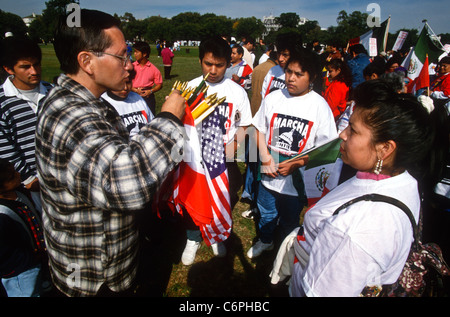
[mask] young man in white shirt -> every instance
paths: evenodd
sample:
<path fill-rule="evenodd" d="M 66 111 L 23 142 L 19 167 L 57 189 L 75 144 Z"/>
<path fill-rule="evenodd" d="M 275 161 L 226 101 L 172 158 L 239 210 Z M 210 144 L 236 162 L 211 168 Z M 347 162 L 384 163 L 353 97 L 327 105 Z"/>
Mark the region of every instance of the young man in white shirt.
<path fill-rule="evenodd" d="M 223 137 L 223 142 L 227 156 L 234 155 L 237 145 L 242 140 L 238 140 L 238 135 L 244 135 L 237 130 L 245 130 L 251 123 L 252 118 L 249 100 L 245 91 L 242 87 L 230 79 L 225 77 L 225 73 L 230 62 L 231 56 L 231 49 L 227 42 L 219 37 L 214 37 L 203 41 L 200 46 L 200 62 L 202 70 L 202 75 L 189 82 L 188 87 L 197 87 L 206 75 L 209 74 L 206 81 L 208 88 L 208 96 L 216 93 L 219 98 L 226 97 L 226 99 L 222 104 L 218 105 L 216 109 L 210 116 L 217 120 L 219 127 L 223 134 L 215 137 Z M 187 229 L 187 234 L 188 238 L 186 246 L 182 256 L 182 262 L 186 265 L 191 265 L 194 261 L 197 250 L 203 238 L 198 227 L 194 225 Z M 231 162 L 227 159 L 227 165 L 229 181 L 229 191 L 231 198 L 231 210 L 233 206 L 233 199 L 237 200 L 237 190 L 240 186 L 239 182 L 242 182 L 242 176 L 238 171 L 236 162 Z M 222 257 L 226 255 L 226 249 L 222 240 L 211 245 L 215 255 Z M 231 219 L 231 214 L 223 216 Z M 225 237 L 229 232 L 222 233 Z M 203 121 L 202 128 L 206 125 Z M 189 218 L 187 214 L 185 218 Z"/>

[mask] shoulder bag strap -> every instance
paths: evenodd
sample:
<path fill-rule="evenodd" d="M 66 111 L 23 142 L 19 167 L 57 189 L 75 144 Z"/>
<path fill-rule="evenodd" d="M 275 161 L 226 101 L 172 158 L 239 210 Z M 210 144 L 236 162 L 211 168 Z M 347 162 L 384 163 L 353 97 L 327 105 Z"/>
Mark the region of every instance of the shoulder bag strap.
<path fill-rule="evenodd" d="M 419 231 L 413 215 L 409 208 L 402 202 L 394 198 L 387 196 L 373 193 L 371 194 L 367 194 L 353 199 L 344 204 L 335 210 L 333 216 L 337 215 L 340 211 L 357 202 L 362 201 L 369 201 L 382 202 L 389 203 L 396 206 L 405 212 L 409 219 L 413 228 L 414 242 L 416 245 L 419 241 Z"/>

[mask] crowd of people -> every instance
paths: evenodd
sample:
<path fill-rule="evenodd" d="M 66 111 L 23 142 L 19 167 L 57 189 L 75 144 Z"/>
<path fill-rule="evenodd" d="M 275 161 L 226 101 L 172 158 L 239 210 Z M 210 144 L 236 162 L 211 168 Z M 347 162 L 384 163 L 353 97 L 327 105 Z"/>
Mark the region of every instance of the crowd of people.
<path fill-rule="evenodd" d="M 450 189 L 448 178 L 449 166 L 450 56 L 443 56 L 438 62 L 429 89 L 414 95 L 406 92 L 407 72 L 401 65 L 403 56 L 381 54 L 371 59 L 361 44 L 350 46 L 347 53 L 334 44 L 321 53 L 315 46 L 305 48 L 299 35 L 287 33 L 277 37 L 276 42 L 265 45 L 261 57 L 255 58 L 255 41 L 249 37 L 236 44 L 219 35 L 200 42 L 199 55 L 202 75 L 190 81 L 189 86 L 196 87 L 206 80 L 208 95 L 227 97 L 202 124 L 201 147 L 233 155 L 225 163 L 204 158 L 204 166 L 221 165 L 229 175 L 223 186 L 228 196 L 224 218 L 231 218 L 231 210 L 240 198 L 246 198 L 251 207 L 241 215 L 257 222 L 257 240 L 246 253 L 249 260 L 259 257 L 290 240 L 296 255 L 291 264 L 289 296 L 358 296 L 375 275 L 382 285 L 395 283 L 402 270 L 414 239 L 410 220 L 394 206 L 368 200 L 345 208 L 336 216 L 333 212 L 344 203 L 364 194 L 381 194 L 398 199 L 410 208 L 416 221 L 424 219 L 424 238 L 440 244 L 447 261 L 450 254 L 448 229 Z M 149 60 L 150 46 L 145 42 L 134 42 L 133 61 L 117 20 L 107 13 L 82 9 L 82 27 L 70 28 L 63 16 L 56 27 L 54 48 L 63 73 L 51 84 L 41 80 L 41 52 L 38 45 L 27 39 L 7 38 L 2 41 L 1 66 L 6 75 L 0 89 L 0 273 L 6 296 L 42 296 L 50 286 L 65 296 L 136 296 L 139 285 L 141 228 L 136 213 L 148 209 L 164 182 L 180 164 L 179 156 L 187 151 L 184 124 L 187 109 L 184 97 L 175 88 L 156 113 L 155 93 L 161 89 L 164 76 Z M 312 206 L 307 205 L 302 171 L 308 162 L 308 156 L 298 157 L 300 153 L 337 138 L 341 139 L 340 152 L 344 166 L 339 185 Z M 180 261 L 185 265 L 192 265 L 205 235 L 191 211 L 197 206 L 185 207 L 182 214 L 187 240 Z M 165 43 L 157 53 L 163 60 L 165 80 L 169 79 L 174 56 L 170 43 Z M 231 228 L 216 228 L 221 238 L 210 244 L 216 257 L 227 255 L 225 241 Z M 233 156 L 242 144 L 246 147 L 245 175 L 241 175 Z M 254 142 L 258 155 L 252 160 L 247 148 Z M 270 276 L 279 283 L 281 272 L 274 270 Z M 219 134 L 207 129 L 215 125 Z M 307 206 L 303 221 L 299 218 Z"/>

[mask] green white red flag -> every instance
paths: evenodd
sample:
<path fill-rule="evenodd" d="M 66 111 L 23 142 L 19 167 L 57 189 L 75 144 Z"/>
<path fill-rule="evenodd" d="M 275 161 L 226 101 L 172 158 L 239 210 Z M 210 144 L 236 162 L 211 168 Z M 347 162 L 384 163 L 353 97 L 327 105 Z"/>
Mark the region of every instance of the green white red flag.
<path fill-rule="evenodd" d="M 341 140 L 337 138 L 325 144 L 315 148 L 308 152 L 309 158 L 308 162 L 303 171 L 303 178 L 305 186 L 305 192 L 307 197 L 308 205 L 311 205 L 315 203 L 327 193 L 337 186 L 341 173 L 343 163 L 340 157 L 340 151 L 339 151 Z"/>
<path fill-rule="evenodd" d="M 427 25 L 425 25 L 420 34 L 417 43 L 407 56 L 402 64 L 403 67 L 407 69 L 410 82 L 408 86 L 408 92 L 413 93 L 417 90 L 429 86 L 429 81 L 427 86 L 422 86 L 421 82 L 424 83 L 423 77 L 420 76 L 425 63 L 429 60 L 433 61 L 437 61 L 440 55 L 441 55 L 445 52 L 443 48 L 436 45 L 431 38 Z M 422 76 L 428 75 L 428 64 L 426 69 L 423 71 Z M 418 81 L 420 85 L 417 85 Z"/>

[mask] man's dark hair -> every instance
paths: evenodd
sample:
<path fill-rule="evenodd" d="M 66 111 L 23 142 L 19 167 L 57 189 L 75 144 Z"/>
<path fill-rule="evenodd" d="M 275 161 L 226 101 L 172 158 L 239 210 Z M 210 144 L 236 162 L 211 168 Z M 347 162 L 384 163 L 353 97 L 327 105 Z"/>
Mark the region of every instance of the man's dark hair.
<path fill-rule="evenodd" d="M 234 49 L 234 47 L 239 55 L 244 55 L 244 51 L 243 47 L 239 45 L 236 45 L 231 48 Z"/>
<path fill-rule="evenodd" d="M 355 53 L 357 55 L 358 55 L 362 53 L 367 55 L 367 51 L 363 45 L 361 44 L 356 44 L 349 47 L 350 52 Z"/>
<path fill-rule="evenodd" d="M 112 45 L 111 40 L 105 33 L 104 30 L 114 27 L 120 27 L 120 21 L 109 14 L 100 11 L 83 9 L 80 12 L 81 27 L 69 27 L 67 24 L 67 17 L 70 13 L 62 15 L 59 20 L 56 30 L 55 35 L 54 47 L 56 55 L 60 63 L 60 67 L 62 71 L 68 74 L 75 74 L 79 71 L 79 66 L 77 58 L 78 54 L 82 51 L 91 51 L 102 52 Z"/>
<path fill-rule="evenodd" d="M 134 45 L 133 44 L 133 49 L 137 50 L 143 54 L 147 54 L 147 59 L 150 55 L 151 49 L 148 43 L 146 42 L 140 41 L 136 41 Z"/>
<path fill-rule="evenodd" d="M 217 37 L 212 37 L 201 42 L 199 49 L 199 57 L 201 61 L 202 61 L 206 53 L 212 53 L 214 57 L 219 58 L 225 58 L 228 65 L 231 60 L 231 48 L 225 40 L 219 36 L 215 36 Z"/>
<path fill-rule="evenodd" d="M 245 39 L 244 44 L 248 44 L 249 43 L 254 45 L 255 43 L 255 41 L 253 37 L 246 37 L 246 41 Z"/>
<path fill-rule="evenodd" d="M 30 58 L 36 58 L 40 63 L 42 56 L 41 50 L 35 41 L 25 38 L 20 38 L 8 37 L 2 41 L 1 58 L 1 65 L 11 69 L 16 65 L 19 60 Z"/>
<path fill-rule="evenodd" d="M 375 63 L 370 63 L 365 67 L 363 71 L 363 75 L 366 76 L 370 77 L 371 75 L 375 73 L 378 77 L 382 75 L 384 72 L 384 68 L 382 68 L 379 64 Z"/>

